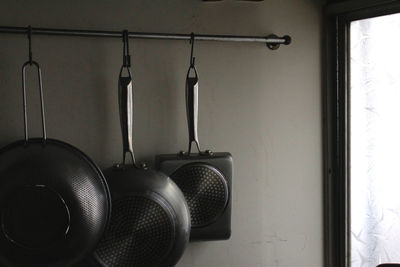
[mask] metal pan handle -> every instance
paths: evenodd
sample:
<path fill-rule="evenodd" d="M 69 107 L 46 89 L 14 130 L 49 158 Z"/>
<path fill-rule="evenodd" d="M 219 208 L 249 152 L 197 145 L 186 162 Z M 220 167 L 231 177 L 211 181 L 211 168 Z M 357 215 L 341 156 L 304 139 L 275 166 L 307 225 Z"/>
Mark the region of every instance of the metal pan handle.
<path fill-rule="evenodd" d="M 199 153 L 201 153 L 200 146 L 198 138 L 198 91 L 199 81 L 197 71 L 193 63 L 190 67 L 187 73 L 186 82 L 186 105 L 187 117 L 189 136 L 189 141 L 188 154 L 190 156 L 192 143 L 195 142 L 197 148 Z M 191 70 L 193 70 L 195 75 L 196 76 L 192 77 L 190 75 Z"/>
<path fill-rule="evenodd" d="M 22 71 L 23 97 L 23 104 L 24 126 L 25 140 L 27 143 L 29 138 L 28 133 L 27 108 L 26 93 L 26 70 L 27 66 L 35 66 L 37 70 L 38 79 L 39 85 L 40 100 L 41 110 L 42 130 L 42 134 L 43 142 L 45 142 L 47 138 L 46 130 L 45 117 L 44 107 L 43 92 L 42 78 L 41 71 L 39 64 L 36 62 L 31 60 L 26 62 L 25 62 L 22 67 Z"/>
<path fill-rule="evenodd" d="M 137 167 L 135 158 L 133 150 L 133 104 L 134 106 L 133 98 L 133 94 L 132 81 L 131 74 L 129 68 L 126 68 L 128 72 L 128 76 L 122 76 L 124 66 L 122 66 L 120 71 L 118 84 L 119 90 L 119 104 L 120 120 L 123 142 L 123 163 L 125 166 L 126 158 L 126 153 L 130 154 L 132 160 L 132 164 Z"/>

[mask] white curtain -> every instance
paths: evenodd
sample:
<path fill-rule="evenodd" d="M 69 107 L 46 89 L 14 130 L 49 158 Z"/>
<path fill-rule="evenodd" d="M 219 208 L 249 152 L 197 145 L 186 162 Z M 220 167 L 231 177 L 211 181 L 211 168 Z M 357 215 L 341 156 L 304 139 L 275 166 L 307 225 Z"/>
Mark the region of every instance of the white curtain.
<path fill-rule="evenodd" d="M 350 34 L 350 155 L 351 224 L 351 267 L 376 267 L 379 263 L 390 262 L 400 262 L 400 14 L 391 15 L 352 22 Z"/>

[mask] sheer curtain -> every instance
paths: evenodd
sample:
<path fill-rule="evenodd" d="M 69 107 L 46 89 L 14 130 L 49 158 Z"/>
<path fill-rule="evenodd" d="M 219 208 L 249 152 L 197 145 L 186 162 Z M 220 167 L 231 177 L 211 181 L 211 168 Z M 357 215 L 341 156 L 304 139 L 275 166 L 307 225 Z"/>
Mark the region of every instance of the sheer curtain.
<path fill-rule="evenodd" d="M 374 267 L 380 263 L 387 262 L 400 262 L 400 14 L 385 16 L 351 22 L 350 37 L 350 140 L 350 198 L 351 262 L 351 267 Z"/>

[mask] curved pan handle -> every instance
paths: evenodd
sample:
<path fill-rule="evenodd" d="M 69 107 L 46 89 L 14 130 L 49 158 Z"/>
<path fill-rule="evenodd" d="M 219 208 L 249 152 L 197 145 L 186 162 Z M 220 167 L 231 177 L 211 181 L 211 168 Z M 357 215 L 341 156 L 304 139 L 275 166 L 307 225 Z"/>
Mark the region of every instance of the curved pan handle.
<path fill-rule="evenodd" d="M 44 144 L 47 138 L 46 129 L 45 116 L 44 109 L 43 90 L 42 79 L 41 70 L 39 64 L 35 61 L 30 60 L 30 61 L 25 62 L 22 67 L 22 71 L 23 95 L 23 106 L 24 126 L 25 140 L 27 143 L 29 138 L 28 133 L 27 108 L 26 93 L 26 70 L 27 66 L 35 66 L 37 70 L 38 79 L 39 85 L 40 101 L 41 109 L 42 131 L 42 136 Z"/>
<path fill-rule="evenodd" d="M 122 67 L 119 76 L 118 86 L 119 88 L 119 104 L 120 120 L 123 142 L 123 163 L 125 166 L 126 158 L 126 153 L 130 154 L 132 160 L 132 164 L 137 167 L 133 149 L 133 95 L 132 81 L 131 74 L 129 68 L 127 68 L 128 73 L 127 77 L 122 76 L 122 72 L 124 67 Z"/>
<path fill-rule="evenodd" d="M 201 153 L 200 146 L 198 138 L 198 93 L 199 81 L 197 71 L 193 64 L 189 69 L 187 74 L 186 81 L 186 105 L 187 117 L 189 136 L 189 141 L 188 154 L 190 156 L 192 143 L 195 142 L 197 148 L 199 153 Z M 190 77 L 191 70 L 194 70 L 195 77 Z"/>
<path fill-rule="evenodd" d="M 132 82 L 132 78 L 130 68 L 131 64 L 130 60 L 129 47 L 129 34 L 127 30 L 122 31 L 123 51 L 123 64 L 121 67 L 119 75 L 118 84 L 119 107 L 120 119 L 123 143 L 123 166 L 125 166 L 126 160 L 126 153 L 129 153 L 131 157 L 133 166 L 138 168 L 135 158 L 133 150 L 133 108 L 134 104 Z M 123 76 L 123 71 L 125 69 L 127 70 L 128 76 Z"/>

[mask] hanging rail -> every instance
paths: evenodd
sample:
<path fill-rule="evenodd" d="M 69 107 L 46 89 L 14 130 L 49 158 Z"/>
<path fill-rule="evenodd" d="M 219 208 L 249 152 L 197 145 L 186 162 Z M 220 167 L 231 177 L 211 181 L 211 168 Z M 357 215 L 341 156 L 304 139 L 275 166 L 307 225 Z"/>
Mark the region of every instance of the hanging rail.
<path fill-rule="evenodd" d="M 272 34 L 265 37 L 259 36 L 246 36 L 224 35 L 215 35 L 195 34 L 195 40 L 212 41 L 246 42 L 256 42 L 265 43 L 268 48 L 275 50 L 282 44 L 287 45 L 291 43 L 291 37 L 286 35 L 287 36 L 279 37 Z M 93 37 L 114 37 L 121 38 L 121 31 L 110 31 L 88 30 L 63 29 L 47 28 L 33 28 L 32 26 L 31 30 L 34 35 L 49 35 L 70 36 Z M 157 39 L 180 40 L 191 40 L 191 34 L 179 34 L 157 33 L 133 32 L 128 33 L 129 38 L 146 39 Z M 26 34 L 28 30 L 28 27 L 16 27 L 0 26 L 0 33 L 22 34 Z"/>

